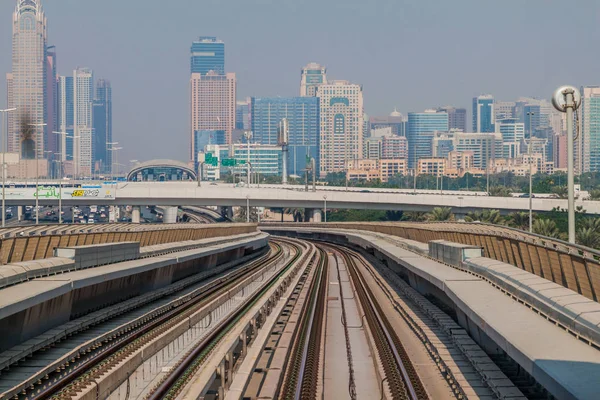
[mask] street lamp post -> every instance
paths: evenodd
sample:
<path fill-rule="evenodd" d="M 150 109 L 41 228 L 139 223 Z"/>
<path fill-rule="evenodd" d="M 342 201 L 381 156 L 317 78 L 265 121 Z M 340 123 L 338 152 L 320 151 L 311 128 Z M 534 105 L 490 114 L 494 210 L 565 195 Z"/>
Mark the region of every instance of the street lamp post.
<path fill-rule="evenodd" d="M 327 195 L 325 195 L 323 196 L 324 202 L 324 222 L 327 223 Z"/>
<path fill-rule="evenodd" d="M 250 142 L 253 136 L 253 135 L 252 131 L 245 131 L 243 135 L 246 140 L 247 146 L 247 160 L 248 168 L 247 166 L 248 172 L 248 176 L 247 181 L 248 179 L 248 186 L 246 187 L 250 188 Z"/>
<path fill-rule="evenodd" d="M 250 221 L 250 208 L 249 195 L 246 196 L 246 201 L 247 215 L 246 222 L 249 223 Z"/>
<path fill-rule="evenodd" d="M 526 112 L 529 119 L 529 144 L 528 148 L 529 166 L 529 232 L 533 234 L 533 212 L 532 177 L 533 168 L 532 157 L 532 138 L 531 121 L 535 112 Z"/>
<path fill-rule="evenodd" d="M 7 139 L 6 130 L 6 123 L 5 114 L 12 111 L 16 111 L 16 108 L 11 108 L 9 109 L 4 109 L 0 110 L 0 113 L 2 113 L 2 228 L 6 227 L 5 226 L 6 211 L 5 210 L 5 187 L 6 175 L 5 152 L 5 143 Z"/>
<path fill-rule="evenodd" d="M 39 163 L 38 154 L 39 156 L 38 147 L 38 135 L 36 129 L 35 145 L 35 149 L 36 171 L 36 180 L 35 199 L 35 203 L 36 225 L 40 224 L 39 223 L 39 198 L 38 194 L 39 190 Z M 47 126 L 47 123 L 42 123 L 38 124 L 29 124 L 29 126 L 38 128 Z"/>
<path fill-rule="evenodd" d="M 575 207 L 574 184 L 574 113 L 579 107 L 581 103 L 581 95 L 577 88 L 570 86 L 562 86 L 555 91 L 552 100 L 553 105 L 558 111 L 566 113 L 567 129 L 567 144 L 568 196 L 568 230 L 570 243 L 575 243 L 576 239 L 575 230 Z"/>

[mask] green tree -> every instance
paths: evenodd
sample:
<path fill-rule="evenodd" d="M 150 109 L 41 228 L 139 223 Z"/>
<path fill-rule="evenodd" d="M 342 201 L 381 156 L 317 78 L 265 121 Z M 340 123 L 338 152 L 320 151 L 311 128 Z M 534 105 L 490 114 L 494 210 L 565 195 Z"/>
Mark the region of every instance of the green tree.
<path fill-rule="evenodd" d="M 454 215 L 452 212 L 451 208 L 447 207 L 436 207 L 427 215 L 427 219 L 430 221 L 453 221 L 454 219 Z"/>
<path fill-rule="evenodd" d="M 590 191 L 590 195 L 589 199 L 595 201 L 600 201 L 600 189 L 594 189 Z"/>
<path fill-rule="evenodd" d="M 423 212 L 415 211 L 411 212 L 408 212 L 404 213 L 404 218 L 406 221 L 417 222 L 423 222 L 427 220 L 427 213 Z"/>
<path fill-rule="evenodd" d="M 512 191 L 510 188 L 503 186 L 492 186 L 494 187 L 490 187 L 489 196 L 496 197 L 511 197 L 512 195 Z"/>
<path fill-rule="evenodd" d="M 523 231 L 527 231 L 529 228 L 529 213 L 525 212 L 513 212 L 508 218 L 508 225 Z M 534 217 L 535 219 L 535 214 Z"/>
<path fill-rule="evenodd" d="M 536 219 L 533 224 L 533 232 L 540 235 L 552 238 L 561 238 L 561 233 L 556 224 L 553 220 L 547 219 Z"/>
<path fill-rule="evenodd" d="M 578 228 L 576 232 L 576 242 L 580 245 L 596 249 L 600 248 L 600 235 L 597 231 L 592 228 L 583 226 Z"/>
<path fill-rule="evenodd" d="M 476 222 L 476 221 L 484 223 L 499 225 L 504 224 L 504 219 L 501 215 L 499 210 L 490 209 L 486 209 L 482 211 L 477 211 L 468 213 L 465 218 L 465 222 Z"/>
<path fill-rule="evenodd" d="M 568 190 L 567 186 L 556 186 L 552 188 L 552 192 L 560 198 L 562 199 L 566 199 L 568 196 Z"/>

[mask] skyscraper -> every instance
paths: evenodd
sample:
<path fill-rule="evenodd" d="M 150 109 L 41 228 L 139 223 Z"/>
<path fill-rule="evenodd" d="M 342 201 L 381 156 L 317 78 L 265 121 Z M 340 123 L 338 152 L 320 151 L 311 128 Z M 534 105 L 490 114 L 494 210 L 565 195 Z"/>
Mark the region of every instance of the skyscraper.
<path fill-rule="evenodd" d="M 73 81 L 74 93 L 73 97 L 74 111 L 74 168 L 75 175 L 79 177 L 84 176 L 90 176 L 93 172 L 92 168 L 93 150 L 93 111 L 94 80 L 92 70 L 88 68 L 77 68 L 73 73 Z"/>
<path fill-rule="evenodd" d="M 320 106 L 319 99 L 315 97 L 303 97 L 281 98 L 251 98 L 251 105 L 253 141 L 265 145 L 278 145 L 278 125 L 286 117 L 289 126 L 288 137 L 288 174 L 293 175 L 302 175 L 302 171 L 306 168 L 306 156 L 314 157 L 319 169 L 320 118 Z"/>
<path fill-rule="evenodd" d="M 93 104 L 93 122 L 94 134 L 92 150 L 93 158 L 93 171 L 108 173 L 112 170 L 112 151 L 108 151 L 109 145 L 107 144 L 112 142 L 112 90 L 110 82 L 104 79 L 99 79 L 96 83 L 96 92 Z"/>
<path fill-rule="evenodd" d="M 198 73 L 205 76 L 209 71 L 213 71 L 221 75 L 225 73 L 225 47 L 224 42 L 215 37 L 205 36 L 201 36 L 198 40 L 193 42 L 191 48 L 191 73 Z"/>
<path fill-rule="evenodd" d="M 58 127 L 60 132 L 64 132 L 68 135 L 60 135 L 57 137 L 58 145 L 57 147 L 62 161 L 73 161 L 74 112 L 74 95 L 73 76 L 59 76 L 58 81 Z"/>
<path fill-rule="evenodd" d="M 473 98 L 473 131 L 479 133 L 492 133 L 496 131 L 494 126 L 495 122 L 494 99 L 492 95 L 481 95 L 481 96 Z"/>
<path fill-rule="evenodd" d="M 236 117 L 235 130 L 247 130 L 251 129 L 251 112 L 250 110 L 251 106 L 251 102 L 250 98 L 247 98 L 246 101 L 236 101 Z"/>
<path fill-rule="evenodd" d="M 448 115 L 448 130 L 459 130 L 463 132 L 467 132 L 467 123 L 466 108 L 457 108 L 450 106 L 445 106 L 437 109 L 438 112 L 446 112 Z"/>
<path fill-rule="evenodd" d="M 58 150 L 57 143 L 57 139 L 52 132 L 58 130 L 58 88 L 57 61 L 55 47 L 50 45 L 46 50 L 46 115 L 45 120 L 47 124 L 45 138 L 45 142 L 44 146 L 46 150 L 49 159 L 55 160 L 54 155 Z"/>
<path fill-rule="evenodd" d="M 448 132 L 448 114 L 444 112 L 440 112 L 430 109 L 420 113 L 408 113 L 407 137 L 409 149 L 408 162 L 409 168 L 416 168 L 419 158 L 432 158 L 433 151 L 432 144 L 435 132 Z"/>
<path fill-rule="evenodd" d="M 326 72 L 326 68 L 316 63 L 310 63 L 303 68 L 302 67 L 301 75 L 300 96 L 305 97 L 312 97 L 316 96 L 318 86 L 323 84 L 327 84 Z"/>
<path fill-rule="evenodd" d="M 12 73 L 7 75 L 8 101 L 8 108 L 17 108 L 17 112 L 8 114 L 8 152 L 19 152 L 24 158 L 44 157 L 44 133 L 49 128 L 39 126 L 35 127 L 30 125 L 47 123 L 47 66 L 47 21 L 40 0 L 18 0 L 13 17 L 12 40 Z"/>
<path fill-rule="evenodd" d="M 518 119 L 505 119 L 498 123 L 498 131 L 502 136 L 503 147 L 502 158 L 517 158 L 521 153 L 521 149 L 522 143 L 525 137 L 525 130 L 524 123 L 518 122 Z"/>
<path fill-rule="evenodd" d="M 346 170 L 348 162 L 362 157 L 363 135 L 363 94 L 361 85 L 339 80 L 317 86 L 316 96 L 320 98 L 320 175 L 323 177 L 332 172 L 340 172 Z"/>
<path fill-rule="evenodd" d="M 208 74 L 192 73 L 190 81 L 191 90 L 190 95 L 191 114 L 190 151 L 190 160 L 195 160 L 197 155 L 193 154 L 195 149 L 194 140 L 196 131 L 211 130 L 221 130 L 225 131 L 227 143 L 231 143 L 231 135 L 235 127 L 236 113 L 236 77 L 234 73 L 228 73 L 222 76 L 211 70 Z"/>
<path fill-rule="evenodd" d="M 600 171 L 600 86 L 589 86 L 581 88 L 582 102 L 580 109 L 580 121 L 581 127 L 580 131 L 581 155 L 581 173 L 592 172 L 596 172 Z"/>
<path fill-rule="evenodd" d="M 225 73 L 225 43 L 215 37 L 203 36 L 196 41 L 192 43 L 191 50 L 190 107 L 191 128 L 190 137 L 190 159 L 197 164 L 197 150 L 200 145 L 196 140 L 202 136 L 197 132 L 204 131 L 224 131 L 226 140 L 228 144 L 232 142 L 232 134 L 236 125 L 236 77 L 234 73 Z"/>

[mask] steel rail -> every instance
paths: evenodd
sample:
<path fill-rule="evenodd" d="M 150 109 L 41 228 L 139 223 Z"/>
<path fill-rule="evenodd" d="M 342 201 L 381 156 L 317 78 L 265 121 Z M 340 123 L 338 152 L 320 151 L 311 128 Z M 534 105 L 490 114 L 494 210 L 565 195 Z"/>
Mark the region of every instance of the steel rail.
<path fill-rule="evenodd" d="M 29 395 L 28 399 L 40 400 L 50 398 L 59 395 L 61 391 L 69 388 L 77 379 L 84 378 L 94 367 L 98 366 L 110 357 L 142 337 L 167 324 L 173 323 L 174 318 L 178 320 L 184 319 L 184 313 L 189 313 L 191 309 L 196 308 L 207 302 L 218 293 L 233 285 L 247 275 L 269 263 L 275 262 L 283 256 L 283 251 L 281 247 L 276 244 L 274 254 L 264 256 L 235 272 L 231 276 L 219 278 L 211 283 L 209 287 L 204 291 L 186 303 L 158 316 L 147 324 L 141 325 L 139 330 L 135 330 L 131 332 L 125 337 L 105 351 L 100 353 L 96 356 L 93 355 L 89 357 L 69 374 L 67 374 L 38 393 L 34 393 Z"/>
<path fill-rule="evenodd" d="M 282 242 L 293 243 L 296 253 L 292 259 L 278 273 L 274 275 L 264 287 L 257 293 L 252 296 L 245 302 L 243 306 L 226 318 L 198 345 L 179 362 L 175 367 L 145 399 L 149 400 L 170 399 L 175 398 L 191 378 L 210 352 L 220 341 L 227 332 L 230 331 L 237 322 L 290 267 L 303 255 L 300 247 L 296 241 L 288 240 L 279 240 Z"/>

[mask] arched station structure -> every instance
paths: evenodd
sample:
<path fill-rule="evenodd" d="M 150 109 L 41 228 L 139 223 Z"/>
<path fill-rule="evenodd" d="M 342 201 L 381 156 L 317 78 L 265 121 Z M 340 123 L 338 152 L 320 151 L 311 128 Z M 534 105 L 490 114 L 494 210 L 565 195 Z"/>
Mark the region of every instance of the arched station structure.
<path fill-rule="evenodd" d="M 197 180 L 197 175 L 195 171 L 186 164 L 182 162 L 173 160 L 153 160 L 137 164 L 127 175 L 127 181 L 134 182 L 152 182 L 175 181 L 192 181 Z"/>

